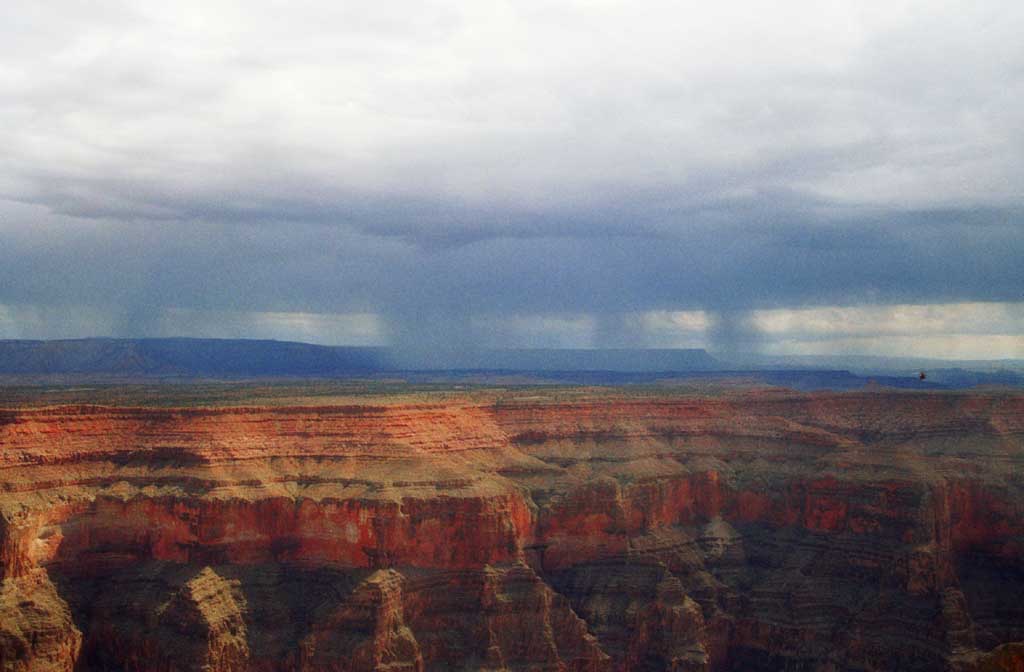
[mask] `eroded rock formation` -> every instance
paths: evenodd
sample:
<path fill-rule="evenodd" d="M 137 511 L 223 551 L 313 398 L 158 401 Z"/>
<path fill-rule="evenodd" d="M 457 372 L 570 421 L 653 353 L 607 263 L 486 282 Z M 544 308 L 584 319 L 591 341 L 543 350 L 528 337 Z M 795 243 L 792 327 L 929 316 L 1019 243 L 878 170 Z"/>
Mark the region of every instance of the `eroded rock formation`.
<path fill-rule="evenodd" d="M 417 401 L 387 399 L 347 406 L 192 409 L 61 407 L 0 410 L 0 667 L 4 670 L 674 670 L 1018 670 L 1024 637 L 1024 396 L 1005 393 L 870 393 L 802 395 L 770 391 L 711 397 L 594 394 L 490 394 Z"/>

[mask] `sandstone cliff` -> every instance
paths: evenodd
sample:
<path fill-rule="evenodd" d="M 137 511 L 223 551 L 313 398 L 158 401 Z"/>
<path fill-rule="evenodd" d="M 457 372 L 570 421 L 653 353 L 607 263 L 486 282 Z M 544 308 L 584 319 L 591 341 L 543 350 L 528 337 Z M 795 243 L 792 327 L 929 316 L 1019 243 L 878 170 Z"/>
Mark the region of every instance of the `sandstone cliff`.
<path fill-rule="evenodd" d="M 927 670 L 1020 669 L 1024 608 L 1024 396 L 1008 394 L 872 393 L 803 395 L 765 392 L 706 398 L 673 394 L 484 395 L 405 401 L 378 399 L 351 405 L 177 409 L 70 406 L 0 410 L 0 670 Z"/>

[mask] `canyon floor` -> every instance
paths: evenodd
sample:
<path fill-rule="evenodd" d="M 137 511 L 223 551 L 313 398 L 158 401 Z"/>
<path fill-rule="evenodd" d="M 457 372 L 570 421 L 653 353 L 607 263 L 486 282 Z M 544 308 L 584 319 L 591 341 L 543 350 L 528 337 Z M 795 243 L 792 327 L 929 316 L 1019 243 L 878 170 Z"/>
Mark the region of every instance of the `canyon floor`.
<path fill-rule="evenodd" d="M 1024 670 L 1024 393 L 1007 391 L 797 393 L 779 389 L 413 388 L 398 384 L 369 386 L 169 386 L 6 390 L 0 405 L 0 665 L 3 671 L 579 670 L 962 670 Z"/>

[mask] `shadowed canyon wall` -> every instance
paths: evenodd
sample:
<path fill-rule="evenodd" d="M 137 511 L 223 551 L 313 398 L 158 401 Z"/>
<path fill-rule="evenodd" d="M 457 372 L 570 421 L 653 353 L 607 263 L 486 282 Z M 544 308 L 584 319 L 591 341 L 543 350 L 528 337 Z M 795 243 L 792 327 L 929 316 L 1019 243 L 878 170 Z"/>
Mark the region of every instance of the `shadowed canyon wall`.
<path fill-rule="evenodd" d="M 432 401 L 387 401 L 348 406 L 191 409 L 64 407 L 0 410 L 0 667 L 4 670 L 906 670 L 1020 670 L 1024 625 L 1024 396 L 1000 393 L 860 393 L 804 395 L 768 392 L 706 397 L 598 394 L 470 397 Z"/>

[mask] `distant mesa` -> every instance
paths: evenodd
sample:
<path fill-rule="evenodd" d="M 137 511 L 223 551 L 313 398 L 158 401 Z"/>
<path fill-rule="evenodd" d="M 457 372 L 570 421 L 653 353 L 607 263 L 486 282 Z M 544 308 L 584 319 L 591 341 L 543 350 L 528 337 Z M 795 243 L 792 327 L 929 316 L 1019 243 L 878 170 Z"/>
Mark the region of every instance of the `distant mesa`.
<path fill-rule="evenodd" d="M 273 340 L 177 338 L 88 338 L 65 340 L 0 340 L 0 376 L 9 382 L 63 382 L 153 380 L 244 380 L 281 378 L 366 379 L 394 377 L 420 382 L 539 383 L 600 385 L 645 384 L 669 381 L 699 380 L 732 386 L 777 386 L 806 391 L 862 389 L 866 386 L 912 389 L 960 389 L 981 386 L 1024 387 L 1024 362 L 963 362 L 931 363 L 925 376 L 901 361 L 888 362 L 854 357 L 848 359 L 801 357 L 788 361 L 750 358 L 727 362 L 701 349 L 472 349 L 456 353 L 411 353 L 397 348 L 364 346 L 328 346 Z"/>
<path fill-rule="evenodd" d="M 575 349 L 524 349 L 478 350 L 445 362 L 443 366 L 422 363 L 395 350 L 384 347 L 328 346 L 269 340 L 169 338 L 135 339 L 90 338 L 66 340 L 0 340 L 0 375 L 68 375 L 73 374 L 157 377 L 249 377 L 282 376 L 338 376 L 438 369 L 457 370 L 654 372 L 661 371 L 707 371 L 724 368 L 721 363 L 701 349 L 617 349 L 597 350 Z"/>
<path fill-rule="evenodd" d="M 337 375 L 375 372 L 383 369 L 388 355 L 383 348 L 361 347 L 329 347 L 300 343 L 263 340 L 167 338 L 151 339 L 123 339 L 89 338 L 84 339 L 41 341 L 20 340 L 0 341 L 0 373 L 11 375 L 93 375 L 157 377 L 233 377 Z"/>

